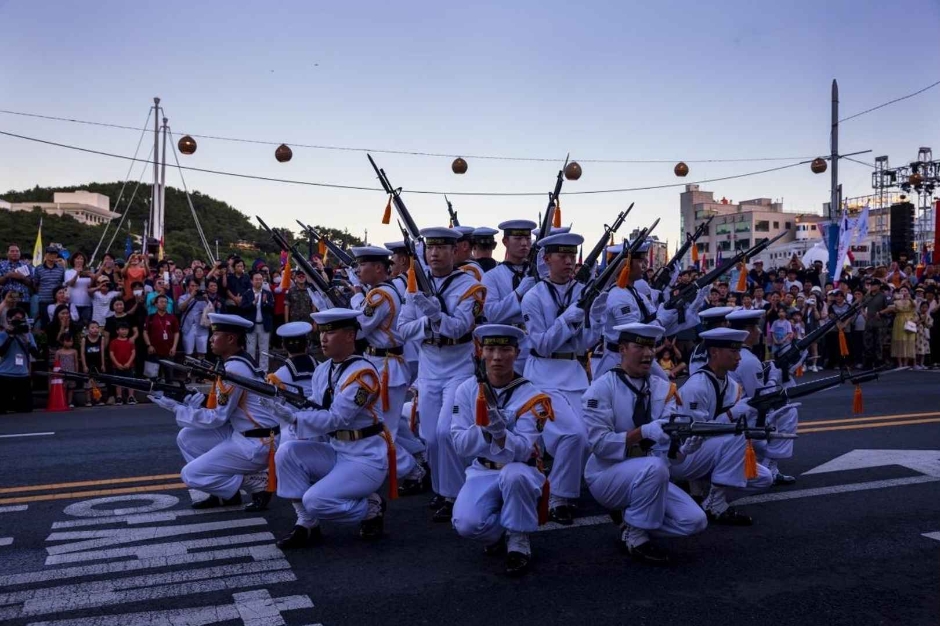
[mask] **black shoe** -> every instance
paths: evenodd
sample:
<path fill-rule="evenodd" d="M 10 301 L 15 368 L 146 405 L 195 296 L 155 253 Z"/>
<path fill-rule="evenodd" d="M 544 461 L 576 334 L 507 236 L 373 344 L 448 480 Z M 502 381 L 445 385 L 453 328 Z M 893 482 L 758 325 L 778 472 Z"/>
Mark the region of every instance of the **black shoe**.
<path fill-rule="evenodd" d="M 380 513 L 374 517 L 363 520 L 360 524 L 360 528 L 359 532 L 360 538 L 367 540 L 372 540 L 382 538 L 384 531 L 384 516 L 387 506 L 385 499 L 380 496 L 381 502 L 380 507 Z"/>
<path fill-rule="evenodd" d="M 735 526 L 751 526 L 753 522 L 750 516 L 738 512 L 732 507 L 728 507 L 722 514 L 716 515 L 710 511 L 706 511 L 707 517 L 710 522 L 720 525 Z"/>
<path fill-rule="evenodd" d="M 436 494 L 428 501 L 428 508 L 432 510 L 437 510 L 445 503 L 446 499 L 445 497 Z"/>
<path fill-rule="evenodd" d="M 448 523 L 451 521 L 452 517 L 454 503 L 445 500 L 441 507 L 435 511 L 432 517 L 432 521 L 436 523 Z"/>
<path fill-rule="evenodd" d="M 216 508 L 226 506 L 233 506 L 241 504 L 241 497 L 240 492 L 236 492 L 235 495 L 228 499 L 224 500 L 216 496 L 210 496 L 203 500 L 192 503 L 192 508 L 198 510 Z"/>
<path fill-rule="evenodd" d="M 549 510 L 549 519 L 554 522 L 566 526 L 571 526 L 574 522 L 574 507 L 570 505 L 560 505 Z"/>
<path fill-rule="evenodd" d="M 422 494 L 426 492 L 428 488 L 423 480 L 404 479 L 398 488 L 398 494 L 400 497 L 404 497 Z"/>
<path fill-rule="evenodd" d="M 782 486 L 791 485 L 796 482 L 796 478 L 790 475 L 786 475 L 782 473 L 779 473 L 774 476 L 773 483 L 776 486 Z"/>
<path fill-rule="evenodd" d="M 507 553 L 506 558 L 506 574 L 511 577 L 519 577 L 523 575 L 530 569 L 531 556 L 526 554 L 512 551 Z"/>
<path fill-rule="evenodd" d="M 505 532 L 496 543 L 484 547 L 484 554 L 488 556 L 498 556 L 505 555 L 507 547 Z"/>
<path fill-rule="evenodd" d="M 623 515 L 621 510 L 609 510 L 608 513 L 612 522 L 619 527 L 623 522 Z"/>
<path fill-rule="evenodd" d="M 669 554 L 654 545 L 648 541 L 635 547 L 631 547 L 625 546 L 631 558 L 635 561 L 652 565 L 665 565 L 669 563 L 670 559 Z"/>
<path fill-rule="evenodd" d="M 244 507 L 244 512 L 258 512 L 267 510 L 269 503 L 273 497 L 273 493 L 268 491 L 263 491 L 252 494 L 252 502 Z"/>
<path fill-rule="evenodd" d="M 296 525 L 288 535 L 277 541 L 276 545 L 280 549 L 299 549 L 311 546 L 321 545 L 322 541 L 322 533 L 318 525 L 308 530 L 305 526 Z"/>

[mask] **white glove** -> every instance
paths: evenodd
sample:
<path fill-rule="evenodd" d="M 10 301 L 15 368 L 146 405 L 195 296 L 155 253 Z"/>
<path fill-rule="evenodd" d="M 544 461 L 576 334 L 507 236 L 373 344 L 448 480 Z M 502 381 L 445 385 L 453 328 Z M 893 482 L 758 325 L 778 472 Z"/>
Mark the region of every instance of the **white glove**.
<path fill-rule="evenodd" d="M 596 325 L 602 324 L 606 318 L 607 309 L 607 305 L 609 294 L 608 292 L 603 292 L 597 296 L 591 306 L 590 313 L 590 321 Z"/>
<path fill-rule="evenodd" d="M 774 365 L 772 361 L 768 363 L 769 369 L 769 373 L 767 379 L 767 384 L 776 387 L 782 386 L 782 374 L 781 370 Z"/>
<path fill-rule="evenodd" d="M 432 322 L 436 322 L 440 320 L 441 316 L 441 303 L 435 298 L 430 298 L 422 293 L 416 293 L 414 296 L 414 303 L 417 309 Z"/>
<path fill-rule="evenodd" d="M 530 276 L 525 276 L 522 280 L 519 285 L 515 290 L 516 294 L 521 298 L 523 296 L 536 285 L 538 281 L 534 278 Z"/>
<path fill-rule="evenodd" d="M 575 304 L 571 304 L 562 314 L 562 320 L 570 326 L 576 326 L 584 322 L 585 312 Z"/>
<path fill-rule="evenodd" d="M 677 262 L 672 269 L 670 273 L 669 285 L 671 286 L 676 284 L 679 274 L 681 270 Z"/>
<path fill-rule="evenodd" d="M 168 411 L 175 413 L 176 409 L 184 405 L 166 396 L 161 391 L 159 393 L 147 396 L 153 403 Z"/>
<path fill-rule="evenodd" d="M 679 447 L 679 453 L 686 456 L 695 452 L 700 449 L 706 438 L 698 436 L 691 436 L 685 440 L 685 442 Z"/>
<path fill-rule="evenodd" d="M 741 399 L 730 409 L 731 417 L 735 420 L 739 419 L 743 416 L 748 420 L 757 417 L 757 410 L 748 403 L 750 399 L 745 397 Z M 762 392 L 762 395 L 766 395 L 769 391 L 767 392 Z"/>
<path fill-rule="evenodd" d="M 201 409 L 206 399 L 206 396 L 200 392 L 196 392 L 188 395 L 184 399 L 183 404 L 189 408 L 196 410 Z"/>
<path fill-rule="evenodd" d="M 667 310 L 664 304 L 661 304 L 657 310 L 656 321 L 666 329 L 678 324 L 678 317 L 679 313 L 677 309 Z"/>
<path fill-rule="evenodd" d="M 271 405 L 269 409 L 272 414 L 282 425 L 287 426 L 293 425 L 296 420 L 295 409 L 293 406 L 285 402 L 273 401 L 269 399 L 266 399 Z"/>
<path fill-rule="evenodd" d="M 662 430 L 662 425 L 666 420 L 656 420 L 642 425 L 640 429 L 643 439 L 648 439 L 653 441 L 657 444 L 666 444 L 670 442 L 670 437 Z"/>
<path fill-rule="evenodd" d="M 356 270 L 352 270 L 347 273 L 348 282 L 354 287 L 362 285 L 360 278 Z"/>
<path fill-rule="evenodd" d="M 314 305 L 318 311 L 325 311 L 334 307 L 330 300 L 320 293 L 316 291 L 311 290 L 312 296 L 312 300 Z"/>
<path fill-rule="evenodd" d="M 490 435 L 493 440 L 497 440 L 505 437 L 507 429 L 506 423 L 502 415 L 499 411 L 488 411 L 489 424 L 483 428 L 484 432 Z"/>
<path fill-rule="evenodd" d="M 699 290 L 694 300 L 688 308 L 688 311 L 699 312 L 707 300 L 711 289 L 711 285 L 706 285 Z"/>

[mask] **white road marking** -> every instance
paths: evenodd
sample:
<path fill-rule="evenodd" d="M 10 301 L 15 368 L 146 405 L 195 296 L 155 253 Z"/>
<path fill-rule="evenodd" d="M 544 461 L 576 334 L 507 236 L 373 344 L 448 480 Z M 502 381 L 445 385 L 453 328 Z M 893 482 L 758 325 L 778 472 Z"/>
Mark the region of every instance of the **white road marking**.
<path fill-rule="evenodd" d="M 935 540 L 940 541 L 940 532 L 933 532 L 929 533 L 924 533 L 921 535 L 927 538 Z"/>
<path fill-rule="evenodd" d="M 0 514 L 4 513 L 17 512 L 24 511 L 28 509 L 28 504 L 23 504 L 21 505 L 16 505 L 4 506 L 0 507 Z"/>
<path fill-rule="evenodd" d="M 0 546 L 4 546 L 11 545 L 13 542 L 13 537 L 0 537 Z"/>
<path fill-rule="evenodd" d="M 940 450 L 855 449 L 804 473 L 808 475 L 813 474 L 862 469 L 892 465 L 901 466 L 935 478 L 940 478 Z"/>
<path fill-rule="evenodd" d="M 55 432 L 38 432 L 36 433 L 26 433 L 10 434 L 0 435 L 0 438 L 12 438 L 27 437 L 44 436 L 48 436 L 55 435 Z"/>
<path fill-rule="evenodd" d="M 607 523 L 612 524 L 611 518 L 607 515 L 600 515 L 598 516 L 591 516 L 575 518 L 573 524 L 569 526 L 562 525 L 554 522 L 549 522 L 538 528 L 536 532 L 543 532 L 547 531 L 571 529 L 576 527 L 597 525 Z"/>
<path fill-rule="evenodd" d="M 64 509 L 65 514 L 75 517 L 90 518 L 152 513 L 158 511 L 171 508 L 179 503 L 179 499 L 172 495 L 159 493 L 145 493 L 143 494 L 128 494 L 97 498 L 73 503 Z M 148 503 L 132 507 L 98 509 L 99 506 L 115 503 L 136 501 Z"/>
<path fill-rule="evenodd" d="M 259 532 L 255 533 L 155 544 L 150 544 L 102 550 L 92 550 L 49 556 L 45 562 L 46 566 L 99 560 L 105 559 L 133 557 L 139 559 L 148 559 L 186 554 L 191 550 L 260 542 L 274 538 L 270 532 Z"/>
<path fill-rule="evenodd" d="M 214 509 L 184 509 L 143 514 L 117 515 L 110 517 L 104 517 L 53 522 L 52 528 L 57 529 L 120 523 L 125 523 L 129 525 L 150 524 L 177 520 L 178 518 L 196 515 L 214 515 L 228 513 L 243 513 L 244 509 L 242 505 L 227 507 L 222 507 Z"/>
<path fill-rule="evenodd" d="M 826 487 L 779 492 L 746 497 L 733 502 L 734 505 L 758 504 L 762 503 L 795 499 L 800 498 L 877 489 L 895 487 L 907 485 L 940 482 L 940 478 L 928 476 L 917 476 L 913 477 L 837 485 Z"/>

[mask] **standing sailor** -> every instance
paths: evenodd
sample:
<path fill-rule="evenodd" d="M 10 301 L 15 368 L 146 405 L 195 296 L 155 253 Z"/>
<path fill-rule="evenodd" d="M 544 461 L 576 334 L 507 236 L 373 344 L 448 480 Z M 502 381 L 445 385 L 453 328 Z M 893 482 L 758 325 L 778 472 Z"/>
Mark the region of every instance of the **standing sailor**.
<path fill-rule="evenodd" d="M 470 226 L 455 226 L 451 228 L 461 234 L 455 246 L 454 259 L 454 266 L 463 271 L 470 273 L 473 278 L 479 282 L 482 280 L 484 271 L 481 265 L 473 258 L 472 251 L 472 239 L 475 228 Z"/>
<path fill-rule="evenodd" d="M 493 252 L 496 247 L 496 242 L 495 237 L 500 231 L 487 227 L 478 227 L 472 232 L 471 241 L 472 255 L 474 260 L 480 265 L 484 272 L 488 272 L 495 268 L 498 264 L 493 257 Z"/>
<path fill-rule="evenodd" d="M 457 454 L 450 436 L 450 426 L 454 394 L 460 383 L 474 375 L 472 331 L 483 310 L 485 288 L 468 273 L 454 268 L 454 246 L 460 235 L 457 231 L 446 228 L 428 228 L 420 230 L 425 242 L 432 295 L 428 296 L 420 292 L 407 294 L 405 304 L 399 317 L 398 330 L 404 341 L 421 341 L 418 373 L 420 434 L 427 444 L 435 495 L 429 506 L 436 509 L 433 519 L 438 522 L 450 522 L 453 503 L 464 481 L 465 462 Z M 415 259 L 414 271 L 423 271 Z"/>
<path fill-rule="evenodd" d="M 268 479 L 274 480 L 272 462 L 280 429 L 276 418 L 260 403 L 260 397 L 243 389 L 216 381 L 206 407 L 201 406 L 206 397 L 200 393 L 190 394 L 182 404 L 162 395 L 148 397 L 156 404 L 175 413 L 177 423 L 181 428 L 176 442 L 187 464 L 181 469 L 181 479 L 189 488 L 209 493 L 208 497 L 193 504 L 194 510 L 241 504 L 239 489 L 244 488 L 252 497 L 253 501 L 246 510 L 264 510 L 271 497 Z M 209 314 L 211 325 L 210 349 L 220 359 L 225 371 L 262 381 L 262 373 L 245 350 L 247 333 L 254 327 L 254 323 L 238 315 Z"/>
<path fill-rule="evenodd" d="M 713 307 L 700 311 L 698 316 L 705 331 L 729 326 L 725 316 L 733 311 L 734 307 Z M 704 344 L 703 335 L 699 334 L 700 340 L 695 346 L 689 358 L 689 375 L 694 374 L 708 362 L 708 352 Z"/>
<path fill-rule="evenodd" d="M 669 465 L 680 462 L 702 445 L 702 438 L 687 438 L 675 460 L 649 454 L 653 444 L 668 444 L 670 440 L 663 432 L 662 423 L 677 411 L 678 398 L 675 384 L 651 374 L 655 345 L 663 336 L 663 328 L 657 325 L 633 323 L 618 326 L 620 364 L 595 380 L 582 398 L 584 418 L 587 424 L 592 453 L 586 465 L 585 478 L 594 498 L 606 508 L 622 512 L 620 535 L 622 546 L 635 560 L 651 563 L 668 562 L 668 555 L 650 543 L 650 536 L 686 536 L 700 532 L 707 526 L 706 515 L 693 499 L 669 480 Z"/>
<path fill-rule="evenodd" d="M 690 454 L 681 462 L 670 466 L 670 474 L 674 480 L 699 480 L 710 476 L 711 488 L 702 505 L 711 521 L 720 524 L 739 526 L 752 525 L 751 518 L 729 506 L 729 501 L 740 495 L 766 491 L 772 484 L 772 476 L 769 470 L 756 462 L 746 464 L 747 448 L 751 442 L 743 436 L 728 435 L 707 438 L 699 450 Z M 738 383 L 729 376 L 741 360 L 741 350 L 748 335 L 745 331 L 717 328 L 701 333 L 708 360 L 704 366 L 691 376 L 682 388 L 682 404 L 685 412 L 695 421 L 715 421 L 721 423 L 733 423 L 741 417 L 756 417 L 756 412 L 749 404 Z M 656 448 L 659 454 L 666 455 L 666 445 Z"/>
<path fill-rule="evenodd" d="M 278 496 L 291 500 L 297 515 L 297 521 L 291 533 L 276 543 L 280 549 L 299 548 L 319 543 L 322 537 L 319 525 L 322 520 L 344 523 L 360 522 L 360 536 L 368 540 L 382 537 L 386 502 L 378 493 L 389 471 L 389 461 L 394 458 L 394 446 L 377 407 L 380 394 L 380 375 L 369 360 L 354 354 L 361 312 L 342 308 L 311 314 L 318 327 L 326 361 L 318 365 L 313 377 L 311 400 L 318 408 L 299 410 L 289 404 L 272 403 L 274 414 L 283 426 L 292 430 L 296 439 L 284 443 L 277 452 Z M 327 441 L 315 440 L 326 435 Z"/>
<path fill-rule="evenodd" d="M 549 278 L 539 282 L 522 299 L 522 309 L 531 348 L 525 369 L 525 378 L 536 382 L 551 397 L 555 419 L 548 423 L 543 433 L 544 446 L 554 458 L 549 478 L 551 486 L 550 513 L 552 520 L 565 525 L 573 524 L 574 508 L 570 501 L 579 497 L 583 470 L 588 450 L 587 430 L 581 416 L 581 396 L 589 384 L 587 373 L 579 361 L 599 338 L 602 318 L 606 304 L 606 294 L 602 294 L 592 304 L 590 314 L 593 321 L 589 329 L 585 324 L 585 311 L 576 305 L 583 286 L 574 279 L 574 267 L 579 245 L 584 241 L 580 235 L 568 233 L 546 237 L 540 243 Z"/>
<path fill-rule="evenodd" d="M 308 354 L 308 339 L 313 328 L 309 322 L 297 321 L 281 325 L 276 332 L 278 336 L 282 338 L 282 345 L 289 354 L 283 365 L 272 374 L 267 377 L 269 382 L 276 384 L 283 384 L 298 390 L 306 397 L 311 396 L 312 384 L 312 377 L 317 364 L 313 357 Z M 289 439 L 291 435 L 287 432 L 281 432 L 281 443 Z"/>
<path fill-rule="evenodd" d="M 519 353 L 519 345 L 525 334 L 519 329 L 509 325 L 488 324 L 478 327 L 473 335 L 479 343 L 486 371 L 486 380 L 494 394 L 495 405 L 479 406 L 483 383 L 471 378 L 458 387 L 454 401 L 451 431 L 457 451 L 462 457 L 475 459 L 466 471 L 466 481 L 459 493 L 453 510 L 453 526 L 461 536 L 484 541 L 486 554 L 506 553 L 506 573 L 516 577 L 528 570 L 531 558 L 528 534 L 537 530 L 539 523 L 538 511 L 546 480 L 538 466 L 536 442 L 546 423 L 553 419 L 551 400 L 531 383 L 514 372 L 514 360 Z"/>

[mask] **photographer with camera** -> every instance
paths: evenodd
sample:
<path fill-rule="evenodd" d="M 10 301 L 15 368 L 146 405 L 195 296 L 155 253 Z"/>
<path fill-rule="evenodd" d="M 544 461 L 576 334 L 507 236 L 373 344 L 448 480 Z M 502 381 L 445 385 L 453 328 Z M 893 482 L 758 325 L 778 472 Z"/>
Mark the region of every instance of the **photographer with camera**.
<path fill-rule="evenodd" d="M 181 319 L 180 323 L 183 347 L 183 351 L 185 355 L 202 359 L 206 356 L 209 334 L 209 327 L 206 309 L 209 308 L 208 313 L 214 313 L 215 309 L 209 302 L 206 292 L 195 278 L 190 278 L 186 285 L 187 291 L 179 297 L 179 306 Z"/>
<path fill-rule="evenodd" d="M 30 355 L 38 359 L 40 355 L 35 340 L 30 330 L 25 310 L 17 307 L 10 310 L 7 315 L 7 325 L 0 332 L 0 397 L 3 397 L 7 407 L 11 407 L 14 412 L 32 412 L 33 404 L 30 376 Z"/>

